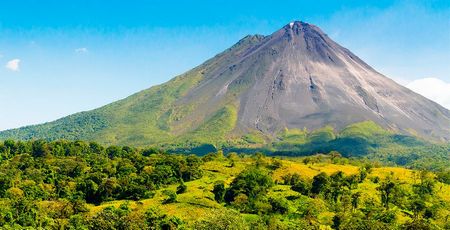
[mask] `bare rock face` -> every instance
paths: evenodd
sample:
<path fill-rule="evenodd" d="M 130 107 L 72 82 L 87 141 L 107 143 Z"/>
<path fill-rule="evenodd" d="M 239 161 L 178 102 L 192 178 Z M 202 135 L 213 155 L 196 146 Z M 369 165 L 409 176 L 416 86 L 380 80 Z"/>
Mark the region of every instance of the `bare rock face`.
<path fill-rule="evenodd" d="M 296 21 L 285 26 L 271 35 L 265 37 L 259 36 L 250 36 L 241 41 L 254 40 L 250 46 L 237 47 L 232 57 L 225 62 L 219 62 L 205 73 L 205 79 L 186 96 L 191 100 L 204 100 L 204 104 L 196 109 L 205 116 L 212 113 L 211 109 L 218 105 L 229 103 L 236 103 L 239 109 L 236 130 L 243 132 L 255 130 L 268 134 L 273 134 L 284 128 L 307 128 L 311 130 L 331 125 L 339 129 L 356 122 L 371 120 L 386 128 L 406 133 L 416 133 L 422 136 L 446 140 L 450 139 L 450 112 L 439 105 L 415 93 L 377 72 L 351 52 L 333 41 L 316 26 Z"/>
<path fill-rule="evenodd" d="M 405 134 L 418 135 L 428 139 L 450 141 L 450 111 L 398 84 L 374 70 L 355 55 L 333 41 L 316 26 L 307 23 L 295 21 L 268 36 L 256 35 L 245 37 L 233 46 L 197 67 L 161 85 L 144 90 L 124 99 L 94 110 L 76 114 L 45 124 L 0 132 L 0 138 L 29 139 L 37 138 L 56 139 L 60 138 L 93 140 L 108 144 L 144 145 L 189 140 L 198 137 L 201 141 L 224 140 L 256 132 L 266 137 L 275 137 L 278 132 L 286 128 L 293 128 L 313 130 L 332 125 L 337 131 L 353 123 L 370 120 L 388 129 Z"/>

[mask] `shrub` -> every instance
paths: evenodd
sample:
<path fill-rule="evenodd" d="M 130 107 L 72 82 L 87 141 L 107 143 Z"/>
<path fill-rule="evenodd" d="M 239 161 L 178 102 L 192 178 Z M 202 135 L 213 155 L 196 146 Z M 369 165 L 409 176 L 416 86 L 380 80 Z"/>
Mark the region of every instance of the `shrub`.
<path fill-rule="evenodd" d="M 214 186 L 212 192 L 214 195 L 214 199 L 219 203 L 223 202 L 224 200 L 224 196 L 226 191 L 225 186 L 223 181 L 218 181 Z"/>
<path fill-rule="evenodd" d="M 303 180 L 298 180 L 296 183 L 291 186 L 291 190 L 301 193 L 301 194 L 306 196 L 308 195 L 311 188 L 311 185 L 305 181 Z"/>
<path fill-rule="evenodd" d="M 187 188 L 187 186 L 183 183 L 181 183 L 177 188 L 176 194 L 181 194 L 186 192 Z"/>
<path fill-rule="evenodd" d="M 272 207 L 272 211 L 276 213 L 284 214 L 288 213 L 289 209 L 289 205 L 287 200 L 285 199 L 287 198 L 271 198 L 270 197 L 269 202 Z"/>
<path fill-rule="evenodd" d="M 172 203 L 176 202 L 177 198 L 177 194 L 174 191 L 170 190 L 165 190 L 164 189 L 163 194 L 167 196 L 167 197 L 164 201 L 163 203 L 168 204 L 168 203 Z"/>
<path fill-rule="evenodd" d="M 219 229 L 224 230 L 245 230 L 249 229 L 249 228 L 245 221 L 239 213 L 235 211 L 231 210 L 217 209 L 213 209 L 202 219 L 194 223 L 193 229 L 200 230 L 215 230 Z"/>

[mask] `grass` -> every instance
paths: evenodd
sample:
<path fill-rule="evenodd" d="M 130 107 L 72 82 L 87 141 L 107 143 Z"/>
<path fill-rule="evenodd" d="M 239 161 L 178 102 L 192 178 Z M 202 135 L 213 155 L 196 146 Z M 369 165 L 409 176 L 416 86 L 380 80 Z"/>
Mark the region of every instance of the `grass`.
<path fill-rule="evenodd" d="M 387 135 L 392 133 L 384 129 L 372 121 L 365 121 L 363 122 L 355 123 L 348 126 L 342 130 L 339 134 L 340 137 L 356 137 L 371 138 L 377 135 Z"/>
<path fill-rule="evenodd" d="M 307 165 L 302 163 L 288 160 L 282 160 L 284 166 L 274 171 L 273 175 L 273 179 L 280 181 L 284 175 L 297 173 L 307 179 L 312 179 L 316 175 L 322 172 L 324 172 L 330 175 L 336 172 L 341 171 L 345 173 L 343 174 L 349 175 L 358 173 L 359 167 L 350 165 L 340 165 L 324 163 L 310 164 Z"/>
<path fill-rule="evenodd" d="M 233 130 L 236 124 L 237 120 L 237 111 L 236 107 L 230 105 L 224 107 L 216 112 L 215 114 L 199 127 L 190 134 L 187 134 L 187 138 L 193 138 L 194 141 L 209 143 L 216 141 L 216 142 L 224 139 L 225 135 Z"/>

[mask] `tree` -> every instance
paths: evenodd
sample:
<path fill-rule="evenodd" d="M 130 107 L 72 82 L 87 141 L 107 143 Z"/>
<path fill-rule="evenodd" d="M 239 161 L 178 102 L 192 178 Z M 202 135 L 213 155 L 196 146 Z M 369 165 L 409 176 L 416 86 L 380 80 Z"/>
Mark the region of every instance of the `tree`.
<path fill-rule="evenodd" d="M 335 229 L 339 230 L 340 228 L 340 227 L 344 221 L 344 215 L 341 213 L 339 213 L 335 215 L 332 220 L 333 223 L 331 227 L 334 229 Z"/>
<path fill-rule="evenodd" d="M 186 157 L 186 166 L 188 166 L 181 170 L 181 176 L 184 181 L 190 181 L 192 180 L 201 178 L 203 174 L 203 172 L 201 169 L 200 165 L 202 164 L 202 160 L 198 157 L 194 155 L 190 155 Z"/>
<path fill-rule="evenodd" d="M 361 192 L 355 192 L 357 193 L 353 193 L 351 196 L 351 201 L 352 207 L 353 209 L 357 209 L 359 204 L 359 200 L 361 196 Z"/>
<path fill-rule="evenodd" d="M 393 193 L 396 186 L 397 186 L 396 183 L 390 180 L 389 180 L 382 182 L 380 186 L 376 189 L 380 191 L 381 200 L 383 204 L 383 206 L 387 209 L 389 208 L 389 204 L 391 200 L 392 193 Z"/>
<path fill-rule="evenodd" d="M 106 230 L 113 229 L 126 229 L 127 223 L 126 219 L 128 215 L 131 211 L 126 204 L 122 204 L 118 209 L 112 206 L 107 207 L 93 217 L 88 221 L 89 228 L 92 229 Z"/>
<path fill-rule="evenodd" d="M 176 202 L 177 198 L 177 194 L 174 191 L 170 190 L 165 190 L 164 189 L 163 194 L 167 196 L 163 203 L 168 204 L 168 203 L 172 203 Z"/>
<path fill-rule="evenodd" d="M 425 203 L 422 199 L 418 197 L 419 198 L 414 199 L 410 204 L 410 208 L 413 212 L 414 214 L 414 218 L 417 219 L 420 217 L 422 212 L 425 211 L 426 207 Z"/>
<path fill-rule="evenodd" d="M 212 191 L 214 195 L 214 199 L 219 203 L 223 202 L 224 200 L 225 193 L 226 191 L 225 186 L 223 181 L 217 181 L 214 186 Z"/>
<path fill-rule="evenodd" d="M 340 196 L 344 193 L 344 187 L 343 189 L 344 184 L 347 184 L 349 188 L 350 187 L 343 172 L 341 171 L 339 171 L 331 175 L 330 180 L 331 181 L 330 186 L 330 191 L 332 198 L 335 203 L 339 200 Z"/>
<path fill-rule="evenodd" d="M 43 140 L 37 140 L 32 143 L 32 156 L 35 157 L 43 157 L 50 153 L 49 152 L 49 151 L 47 143 Z"/>
<path fill-rule="evenodd" d="M 70 216 L 69 220 L 68 229 L 71 230 L 87 230 L 88 228 L 88 227 L 85 222 L 85 220 L 82 215 L 77 214 L 75 215 Z"/>
<path fill-rule="evenodd" d="M 330 184 L 330 179 L 328 175 L 325 173 L 323 172 L 313 177 L 312 187 L 311 188 L 311 192 L 313 195 L 317 195 L 325 191 L 329 188 Z"/>
<path fill-rule="evenodd" d="M 450 185 L 450 170 L 446 169 L 448 170 L 441 171 L 436 173 L 437 177 L 437 180 L 443 183 L 448 184 Z"/>
<path fill-rule="evenodd" d="M 269 188 L 273 186 L 273 182 L 271 176 L 268 175 L 267 172 L 259 168 L 251 168 L 242 172 L 235 178 L 231 184 L 229 189 L 227 189 L 225 196 L 225 201 L 232 202 L 237 195 L 242 193 L 246 195 L 250 200 L 255 199 L 258 195 L 262 195 L 266 193 Z"/>
<path fill-rule="evenodd" d="M 91 153 L 99 154 L 103 153 L 104 149 L 105 148 L 96 142 L 90 142 L 89 144 L 89 148 Z"/>
<path fill-rule="evenodd" d="M 11 155 L 15 155 L 16 153 L 16 144 L 14 140 L 6 140 L 3 142 L 3 146 L 4 148 L 2 149 L 5 157 L 7 160 L 10 156 Z"/>
<path fill-rule="evenodd" d="M 317 222 L 318 217 L 322 210 L 326 210 L 327 209 L 324 202 L 321 199 L 317 198 L 308 198 L 300 200 L 300 204 L 297 207 L 296 213 L 303 219 L 307 220 L 307 222 L 311 225 Z"/>
<path fill-rule="evenodd" d="M 289 209 L 289 205 L 287 199 L 283 197 L 284 198 L 269 198 L 269 202 L 272 208 L 272 212 L 277 213 L 284 214 L 288 213 Z"/>
<path fill-rule="evenodd" d="M 430 179 L 426 178 L 428 179 L 424 179 L 418 184 L 414 184 L 413 187 L 413 191 L 419 196 L 423 199 L 426 199 L 427 196 L 433 194 L 433 190 L 435 185 L 435 182 L 431 179 Z"/>
<path fill-rule="evenodd" d="M 177 188 L 176 193 L 177 194 L 181 194 L 186 192 L 187 188 L 187 187 L 184 183 L 180 183 Z"/>
<path fill-rule="evenodd" d="M 234 197 L 232 202 L 231 203 L 232 206 L 236 209 L 242 211 L 240 212 L 248 211 L 246 212 L 251 211 L 251 204 L 247 195 L 242 193 L 239 193 Z"/>
<path fill-rule="evenodd" d="M 423 219 L 415 219 L 414 221 L 408 222 L 402 226 L 402 229 L 407 230 L 429 230 L 433 229 L 428 221 Z"/>
<path fill-rule="evenodd" d="M 337 161 L 337 159 L 342 158 L 342 156 L 339 152 L 335 151 L 331 151 L 329 154 L 329 156 L 330 156 L 333 163 L 336 163 Z"/>
<path fill-rule="evenodd" d="M 84 195 L 85 200 L 89 203 L 94 203 L 98 204 L 102 201 L 101 198 L 102 197 L 97 196 L 98 184 L 92 180 L 90 179 L 86 179 L 88 180 L 81 180 L 77 183 L 76 188 L 77 190 L 82 192 Z"/>
<path fill-rule="evenodd" d="M 311 185 L 307 182 L 302 179 L 298 179 L 300 180 L 296 180 L 296 181 L 291 187 L 292 190 L 301 193 L 301 194 L 306 196 L 308 195 L 310 190 L 311 190 Z"/>
<path fill-rule="evenodd" d="M 303 162 L 303 164 L 307 165 L 311 162 L 311 158 L 307 157 L 305 157 L 302 162 Z"/>
<path fill-rule="evenodd" d="M 271 164 L 267 167 L 273 170 L 275 170 L 281 168 L 283 165 L 281 160 L 274 158 L 272 158 L 272 160 Z"/>
<path fill-rule="evenodd" d="M 361 168 L 363 167 L 359 168 L 359 174 L 358 172 L 359 178 L 359 182 L 362 183 L 364 181 L 368 174 L 368 170 L 365 169 L 367 168 Z"/>
<path fill-rule="evenodd" d="M 145 222 L 148 228 L 146 229 L 157 230 L 169 230 L 176 229 L 184 223 L 179 219 L 175 217 L 170 217 L 157 208 L 155 207 L 150 207 L 145 213 Z"/>
<path fill-rule="evenodd" d="M 290 174 L 290 173 L 283 176 L 282 177 L 283 180 L 285 185 L 294 185 L 298 182 L 302 180 L 301 176 L 298 173 Z"/>
<path fill-rule="evenodd" d="M 117 146 L 110 146 L 106 149 L 106 153 L 107 155 L 110 159 L 118 157 L 122 157 L 125 153 L 121 147 Z"/>

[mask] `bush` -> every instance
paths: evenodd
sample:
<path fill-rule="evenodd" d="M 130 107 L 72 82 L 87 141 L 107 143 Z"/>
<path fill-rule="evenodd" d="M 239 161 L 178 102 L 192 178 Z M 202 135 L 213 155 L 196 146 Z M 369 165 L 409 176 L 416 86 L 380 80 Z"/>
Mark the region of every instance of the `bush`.
<path fill-rule="evenodd" d="M 187 188 L 187 186 L 183 183 L 181 183 L 177 188 L 176 194 L 181 194 L 186 192 Z"/>
<path fill-rule="evenodd" d="M 217 209 L 213 209 L 202 219 L 194 223 L 194 229 L 199 230 L 215 230 L 219 229 L 224 230 L 245 230 L 249 229 L 249 228 L 245 221 L 239 213 L 235 211 L 231 210 Z"/>
<path fill-rule="evenodd" d="M 223 202 L 224 200 L 224 196 L 226 191 L 225 186 L 223 181 L 218 181 L 214 186 L 212 192 L 214 195 L 214 199 L 219 203 Z"/>
<path fill-rule="evenodd" d="M 288 213 L 289 209 L 289 205 L 287 200 L 285 199 L 287 198 L 271 198 L 270 197 L 269 202 L 272 207 L 272 211 L 275 213 L 285 214 Z"/>
<path fill-rule="evenodd" d="M 124 228 L 127 224 L 126 218 L 127 216 L 131 211 L 126 205 L 122 205 L 118 208 L 111 206 L 104 209 L 99 213 L 91 218 L 88 222 L 89 228 L 92 229 L 101 229 L 99 230 L 108 229 L 124 229 Z"/>
<path fill-rule="evenodd" d="M 145 229 L 166 229 L 170 230 L 172 229 L 176 229 L 182 225 L 183 225 L 183 223 L 179 218 L 175 217 L 170 217 L 163 213 L 157 208 L 152 207 L 148 209 L 145 213 L 145 222 L 148 228 Z"/>
<path fill-rule="evenodd" d="M 172 203 L 176 202 L 177 198 L 177 194 L 174 191 L 170 190 L 165 190 L 164 189 L 163 194 L 167 196 L 167 197 L 164 201 L 163 203 L 168 204 L 168 203 Z"/>
<path fill-rule="evenodd" d="M 291 190 L 301 193 L 301 194 L 306 196 L 308 195 L 311 188 L 311 185 L 305 181 L 303 180 L 297 180 L 296 183 L 291 186 Z"/>
<path fill-rule="evenodd" d="M 448 184 L 450 185 L 450 170 L 446 170 L 448 171 L 443 171 L 436 173 L 437 177 L 437 180 L 443 183 Z"/>
<path fill-rule="evenodd" d="M 409 230 L 426 230 L 433 229 L 430 223 L 426 220 L 420 219 L 416 219 L 416 220 L 409 222 L 408 222 L 402 226 L 402 229 Z"/>

